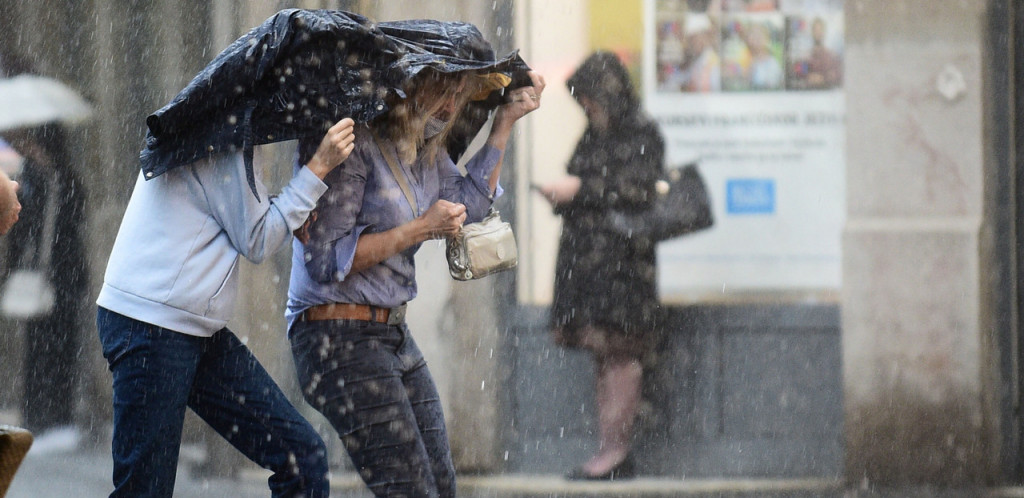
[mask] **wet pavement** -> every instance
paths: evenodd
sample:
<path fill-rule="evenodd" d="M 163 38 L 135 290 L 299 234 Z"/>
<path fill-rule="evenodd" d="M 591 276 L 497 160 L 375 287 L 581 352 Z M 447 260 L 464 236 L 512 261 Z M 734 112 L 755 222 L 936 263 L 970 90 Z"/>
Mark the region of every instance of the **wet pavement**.
<path fill-rule="evenodd" d="M 879 490 L 865 485 L 858 489 L 846 489 L 837 481 L 825 479 L 687 479 L 641 478 L 618 482 L 570 482 L 557 475 L 488 475 L 484 476 L 459 476 L 459 496 L 471 498 L 547 498 L 568 497 L 649 498 L 660 497 L 773 498 L 972 498 L 977 497 L 1024 498 L 1024 488 L 1003 488 L 948 490 L 924 487 Z M 7 498 L 37 498 L 75 496 L 106 496 L 110 491 L 110 457 L 103 448 L 91 447 L 62 452 L 28 454 L 7 493 Z M 192 475 L 187 455 L 183 455 L 178 474 L 174 497 L 180 498 L 229 496 L 242 498 L 270 496 L 265 483 L 269 473 L 257 470 L 244 471 L 234 478 L 206 478 Z M 347 498 L 371 497 L 357 476 L 346 473 L 332 476 L 332 496 Z"/>

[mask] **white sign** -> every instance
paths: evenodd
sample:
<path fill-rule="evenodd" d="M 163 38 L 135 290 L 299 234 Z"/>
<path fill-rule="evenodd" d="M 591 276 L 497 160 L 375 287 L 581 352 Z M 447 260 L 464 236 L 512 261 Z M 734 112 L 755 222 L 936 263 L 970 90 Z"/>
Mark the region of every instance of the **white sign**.
<path fill-rule="evenodd" d="M 842 85 L 843 29 L 842 1 L 832 0 L 648 0 L 644 68 L 644 99 L 647 112 L 659 122 L 666 141 L 666 159 L 669 165 L 697 161 L 712 196 L 715 225 L 709 230 L 662 243 L 658 249 L 659 287 L 664 300 L 702 299 L 710 294 L 757 291 L 834 290 L 841 286 L 840 239 L 845 210 L 845 106 Z"/>

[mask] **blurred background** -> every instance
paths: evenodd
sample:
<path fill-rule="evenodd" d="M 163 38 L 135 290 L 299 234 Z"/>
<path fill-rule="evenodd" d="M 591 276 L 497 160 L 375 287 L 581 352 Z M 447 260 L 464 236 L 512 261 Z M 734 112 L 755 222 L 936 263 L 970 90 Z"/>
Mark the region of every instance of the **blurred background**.
<path fill-rule="evenodd" d="M 419 293 L 409 317 L 443 395 L 457 469 L 464 474 L 562 474 L 595 448 L 593 366 L 585 354 L 555 347 L 547 330 L 560 221 L 528 186 L 560 177 L 586 122 L 564 83 L 585 56 L 599 49 L 614 51 L 629 68 L 648 114 L 657 120 L 666 139 L 667 166 L 697 161 L 710 189 L 716 223 L 713 229 L 659 244 L 657 278 L 665 329 L 654 367 L 647 369 L 636 445 L 643 474 L 660 478 L 818 478 L 855 487 L 865 483 L 961 486 L 1016 484 L 1024 478 L 1021 414 L 1022 222 L 1017 118 L 1022 116 L 1021 56 L 1015 48 L 1024 35 L 1021 0 L 489 0 L 307 0 L 0 0 L 0 66 L 9 77 L 21 66 L 64 83 L 92 105 L 91 119 L 67 128 L 67 154 L 84 187 L 82 220 L 88 283 L 68 376 L 74 423 L 55 451 L 109 450 L 111 380 L 96 340 L 94 299 L 138 169 L 147 115 L 162 106 L 230 42 L 283 7 L 343 9 L 381 20 L 429 18 L 474 22 L 502 55 L 515 48 L 548 82 L 543 108 L 518 124 L 501 181 L 507 192 L 497 206 L 516 231 L 521 261 L 517 270 L 464 284 L 448 277 L 441 244 L 427 243 L 417 256 Z M 245 265 L 238 317 L 230 324 L 323 434 L 338 472 L 350 465 L 332 429 L 297 394 L 283 317 L 290 253 L 283 251 L 262 266 Z M 21 424 L 27 366 L 25 326 L 3 318 L 0 336 L 0 423 Z M 251 466 L 189 413 L 183 459 L 197 475 L 238 476 Z M 273 191 L 291 177 L 292 143 L 258 148 L 257 162 Z"/>

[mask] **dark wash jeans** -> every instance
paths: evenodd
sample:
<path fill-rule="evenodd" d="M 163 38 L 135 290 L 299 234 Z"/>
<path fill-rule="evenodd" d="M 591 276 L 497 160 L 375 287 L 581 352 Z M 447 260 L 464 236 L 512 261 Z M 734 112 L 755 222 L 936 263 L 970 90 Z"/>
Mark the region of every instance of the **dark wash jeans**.
<path fill-rule="evenodd" d="M 290 336 L 299 380 L 305 399 L 328 419 L 339 435 L 353 463 L 370 490 L 378 497 L 455 497 L 455 474 L 439 395 L 422 355 L 405 324 L 391 325 L 354 320 L 299 321 L 293 325 Z"/>
<path fill-rule="evenodd" d="M 226 328 L 209 338 L 195 337 L 135 320 L 99 307 L 97 321 L 103 353 L 113 374 L 113 480 L 115 489 L 110 497 L 172 497 L 186 405 L 247 457 L 273 473 L 268 482 L 273 497 L 327 497 L 329 492 L 326 446 L 314 429 L 297 411 L 248 349 Z"/>

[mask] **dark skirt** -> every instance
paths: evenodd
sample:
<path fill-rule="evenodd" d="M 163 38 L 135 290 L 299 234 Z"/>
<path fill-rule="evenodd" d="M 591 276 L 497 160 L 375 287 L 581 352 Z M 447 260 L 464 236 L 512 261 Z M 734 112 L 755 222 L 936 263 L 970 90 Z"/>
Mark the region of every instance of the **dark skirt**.
<path fill-rule="evenodd" d="M 601 230 L 591 223 L 571 224 L 568 219 L 560 241 L 555 279 L 555 290 L 550 324 L 555 332 L 555 340 L 559 345 L 588 349 L 600 355 L 643 357 L 657 342 L 656 328 L 659 309 L 656 285 L 656 267 L 655 248 L 653 244 L 640 244 Z"/>

